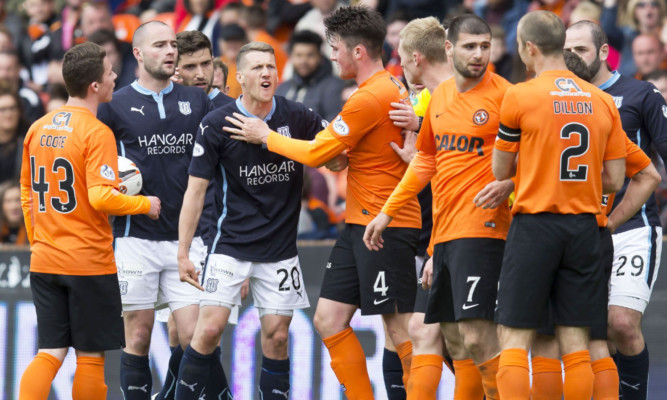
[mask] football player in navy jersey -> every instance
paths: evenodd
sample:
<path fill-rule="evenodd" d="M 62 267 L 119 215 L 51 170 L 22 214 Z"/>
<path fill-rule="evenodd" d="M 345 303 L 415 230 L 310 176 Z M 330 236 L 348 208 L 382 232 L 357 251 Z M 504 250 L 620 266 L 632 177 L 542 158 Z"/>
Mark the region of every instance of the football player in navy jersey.
<path fill-rule="evenodd" d="M 657 276 L 660 263 L 662 244 L 662 229 L 658 214 L 655 196 L 652 195 L 636 215 L 620 226 L 607 226 L 613 234 L 614 256 L 610 284 L 608 316 L 609 340 L 616 350 L 614 357 L 618 369 L 621 392 L 625 400 L 646 399 L 648 378 L 649 360 L 648 350 L 641 331 L 641 320 Z M 565 50 L 574 52 L 585 61 L 592 75 L 591 83 L 613 96 L 621 117 L 623 128 L 629 138 L 648 155 L 652 146 L 663 160 L 667 163 L 667 106 L 659 91 L 652 84 L 621 75 L 616 71 L 610 71 L 606 63 L 609 52 L 608 40 L 605 33 L 599 25 L 586 21 L 581 21 L 568 28 L 566 35 Z M 628 183 L 627 177 L 623 189 L 617 193 L 613 205 L 614 209 L 625 196 Z"/>
<path fill-rule="evenodd" d="M 202 290 L 200 314 L 191 344 L 186 348 L 179 372 L 176 390 L 178 400 L 199 399 L 201 388 L 214 382 L 209 377 L 209 365 L 233 307 L 240 304 L 242 282 L 250 277 L 254 305 L 260 313 L 263 356 L 259 387 L 263 399 L 285 399 L 289 394 L 288 329 L 294 310 L 309 307 L 297 254 L 296 239 L 303 179 L 303 165 L 260 147 L 231 139 L 221 128 L 230 125 L 224 117 L 237 113 L 264 120 L 271 128 L 287 136 L 310 140 L 326 125 L 326 121 L 303 105 L 274 96 L 278 79 L 273 48 L 266 43 L 252 42 L 242 47 L 237 57 L 237 79 L 242 85 L 242 95 L 234 102 L 211 112 L 202 122 L 198 132 L 189 172 L 190 176 L 179 223 L 179 243 L 178 260 L 181 279 Z M 216 194 L 217 231 L 201 279 L 195 265 L 187 255 L 200 218 L 207 186 L 214 179 Z M 214 398 L 229 398 L 231 393 L 215 393 Z"/>
<path fill-rule="evenodd" d="M 177 58 L 176 36 L 172 28 L 163 23 L 154 21 L 139 26 L 133 37 L 133 51 L 139 67 L 139 79 L 116 92 L 112 101 L 99 109 L 98 118 L 110 127 L 115 136 L 119 154 L 133 160 L 143 174 L 143 194 L 162 197 L 162 218 L 156 222 L 143 216 L 121 217 L 114 220 L 115 253 L 123 306 L 126 346 L 121 356 L 120 379 L 125 400 L 150 399 L 152 383 L 148 354 L 156 306 L 169 306 L 173 315 L 181 347 L 185 347 L 192 336 L 198 312 L 199 293 L 193 288 L 179 281 L 176 259 L 178 232 L 178 219 L 183 197 L 187 184 L 187 174 L 197 129 L 205 114 L 212 109 L 212 103 L 202 90 L 173 83 L 169 78 L 174 74 Z M 205 257 L 205 246 L 199 236 L 192 244 L 190 255 L 195 265 L 201 266 Z"/>

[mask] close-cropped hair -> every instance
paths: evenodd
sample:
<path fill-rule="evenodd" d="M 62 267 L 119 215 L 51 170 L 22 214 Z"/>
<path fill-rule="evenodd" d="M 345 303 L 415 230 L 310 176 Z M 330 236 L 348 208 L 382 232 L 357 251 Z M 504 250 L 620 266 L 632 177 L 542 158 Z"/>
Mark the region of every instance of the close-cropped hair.
<path fill-rule="evenodd" d="M 410 53 L 417 51 L 423 55 L 429 62 L 446 62 L 447 59 L 445 50 L 446 32 L 444 28 L 435 17 L 430 17 L 411 20 L 401 31 L 399 35 L 400 39 L 400 46 L 405 52 Z"/>
<path fill-rule="evenodd" d="M 87 96 L 89 85 L 94 82 L 102 82 L 104 71 L 104 60 L 106 53 L 102 47 L 92 42 L 84 42 L 73 47 L 64 54 L 62 71 L 68 93 L 71 97 L 84 98 Z"/>
<path fill-rule="evenodd" d="M 486 34 L 491 35 L 491 30 L 487 22 L 478 16 L 471 14 L 463 14 L 452 19 L 447 30 L 447 38 L 452 44 L 456 45 L 457 42 L 461 33 L 476 35 L 482 35 Z"/>
<path fill-rule="evenodd" d="M 518 27 L 518 35 L 519 39 L 524 46 L 527 41 L 535 44 L 542 54 L 546 56 L 558 55 L 562 53 L 565 41 L 565 28 L 560 18 L 554 13 L 547 11 L 533 11 L 521 18 Z"/>
<path fill-rule="evenodd" d="M 179 60 L 181 54 L 190 54 L 200 50 L 207 49 L 212 53 L 212 46 L 210 41 L 207 36 L 200 31 L 196 31 L 185 31 L 181 32 L 176 35 L 178 52 Z"/>
<path fill-rule="evenodd" d="M 275 56 L 275 52 L 272 46 L 266 43 L 262 42 L 251 42 L 241 47 L 241 48 L 236 58 L 237 69 L 239 70 L 243 69 L 246 57 L 248 53 L 255 51 L 262 52 L 266 52 L 271 54 Z"/>
<path fill-rule="evenodd" d="M 369 55 L 372 59 L 380 59 L 387 30 L 385 22 L 380 13 L 365 6 L 347 6 L 339 8 L 331 13 L 324 21 L 327 39 L 331 40 L 336 37 L 343 41 L 348 49 L 351 49 L 358 45 L 363 45 Z"/>
<path fill-rule="evenodd" d="M 608 39 L 607 35 L 600 25 L 590 21 L 583 20 L 577 22 L 569 27 L 568 29 L 588 29 L 591 35 L 593 43 L 597 52 L 602 46 L 608 43 Z"/>
<path fill-rule="evenodd" d="M 307 44 L 314 45 L 320 52 L 323 42 L 323 40 L 320 35 L 312 31 L 308 30 L 301 30 L 293 33 L 290 39 L 289 44 L 289 51 L 291 52 L 295 44 Z"/>

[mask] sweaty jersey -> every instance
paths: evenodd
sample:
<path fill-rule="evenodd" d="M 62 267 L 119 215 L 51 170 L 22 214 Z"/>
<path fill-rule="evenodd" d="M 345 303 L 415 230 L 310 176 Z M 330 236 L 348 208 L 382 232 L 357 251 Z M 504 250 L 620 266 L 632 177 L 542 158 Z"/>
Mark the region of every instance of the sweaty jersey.
<path fill-rule="evenodd" d="M 516 199 L 512 208 L 512 213 L 534 214 L 544 212 L 560 214 L 601 213 L 602 183 L 601 177 L 603 161 L 625 158 L 626 153 L 621 120 L 612 98 L 568 71 L 546 71 L 533 80 L 515 85 L 507 90 L 501 108 L 500 126 L 495 148 L 508 152 L 519 152 L 516 176 Z"/>
<path fill-rule="evenodd" d="M 626 152 L 625 174 L 629 180 L 651 163 L 651 159 L 636 145 L 628 138 L 625 138 Z M 608 216 L 611 213 L 612 209 L 609 205 L 614 203 L 615 194 L 614 193 L 607 195 L 603 195 L 601 206 L 601 213 L 596 216 L 599 228 L 607 226 Z"/>
<path fill-rule="evenodd" d="M 376 73 L 361 84 L 344 105 L 342 111 L 326 129 L 337 139 L 348 147 L 348 166 L 346 208 L 346 223 L 366 225 L 378 214 L 407 169 L 407 165 L 394 151 L 390 145 L 391 141 L 403 147 L 403 139 L 401 135 L 401 128 L 396 127 L 388 117 L 392 109 L 390 102 L 408 102 L 408 92 L 400 81 L 384 70 Z M 392 221 L 389 227 L 402 227 L 421 228 L 421 214 L 418 201 L 414 197 Z"/>
<path fill-rule="evenodd" d="M 651 147 L 655 148 L 665 163 L 667 163 L 667 106 L 660 92 L 651 83 L 637 80 L 633 78 L 620 75 L 617 71 L 613 76 L 599 87 L 613 97 L 620 114 L 623 128 L 629 138 L 647 154 L 651 153 Z M 639 212 L 614 232 L 618 233 L 644 226 L 661 226 L 655 197 L 653 194 Z M 624 186 L 616 195 L 613 208 L 621 201 L 626 191 L 629 180 L 627 178 Z"/>
<path fill-rule="evenodd" d="M 240 98 L 234 102 L 213 111 L 205 117 L 199 129 L 189 170 L 189 175 L 214 181 L 216 219 L 215 234 L 210 253 L 223 254 L 244 260 L 258 262 L 272 262 L 287 259 L 297 255 L 296 241 L 297 227 L 301 205 L 303 178 L 303 165 L 259 146 L 231 139 L 230 134 L 222 130 L 222 126 L 233 126 L 224 119 L 234 113 L 241 113 L 253 117 L 243 106 Z M 272 110 L 264 120 L 272 130 L 296 139 L 311 140 L 327 124 L 321 117 L 301 104 L 275 95 Z"/>
<path fill-rule="evenodd" d="M 35 122 L 25 137 L 21 175 L 21 185 L 30 189 L 29 213 L 34 233 L 31 249 L 30 271 L 35 272 L 68 275 L 100 275 L 117 273 L 112 245 L 113 238 L 106 214 L 93 208 L 88 200 L 88 188 L 103 185 L 117 187 L 117 172 L 118 158 L 112 132 L 88 110 L 80 107 L 64 106 L 46 115 Z"/>
<path fill-rule="evenodd" d="M 200 88 L 184 86 L 172 83 L 158 94 L 142 87 L 136 82 L 115 92 L 112 101 L 101 105 L 97 117 L 111 128 L 115 136 L 119 154 L 132 160 L 142 173 L 143 181 L 142 194 L 156 196 L 161 200 L 161 212 L 159 220 L 151 220 L 146 215 L 126 216 L 115 218 L 113 230 L 116 237 L 128 236 L 152 240 L 178 240 L 178 221 L 183 198 L 187 185 L 188 176 L 187 172 L 192 154 L 196 134 L 199 124 L 208 111 L 212 108 L 210 100 Z"/>
<path fill-rule="evenodd" d="M 432 94 L 431 100 L 418 137 L 417 146 L 419 151 L 436 157 L 436 173 L 431 182 L 433 192 L 434 244 L 461 238 L 490 238 L 505 239 L 509 228 L 510 213 L 506 201 L 494 209 L 485 209 L 476 206 L 472 199 L 488 184 L 495 181 L 491 165 L 492 152 L 499 125 L 501 103 L 506 90 L 512 85 L 505 79 L 491 72 L 487 72 L 481 81 L 474 88 L 462 93 L 457 90 L 455 79 L 450 79 L 440 84 Z"/>

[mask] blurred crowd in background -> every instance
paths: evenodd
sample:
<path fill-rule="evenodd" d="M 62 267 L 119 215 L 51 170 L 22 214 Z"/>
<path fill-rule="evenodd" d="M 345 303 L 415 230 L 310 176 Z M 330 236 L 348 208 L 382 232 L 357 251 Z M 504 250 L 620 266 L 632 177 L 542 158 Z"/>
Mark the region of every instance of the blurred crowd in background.
<path fill-rule="evenodd" d="M 134 30 L 142 23 L 159 19 L 177 31 L 200 30 L 213 42 L 213 55 L 225 64 L 213 85 L 235 98 L 242 91 L 235 77 L 235 57 L 242 45 L 251 41 L 263 41 L 274 46 L 281 83 L 276 94 L 307 105 L 327 120 L 333 119 L 356 87 L 354 81 L 343 81 L 337 77 L 336 68 L 328 59 L 330 49 L 327 43 L 323 21 L 325 16 L 341 5 L 360 3 L 377 10 L 386 18 L 387 30 L 383 59 L 387 70 L 399 78 L 403 75 L 397 48 L 400 31 L 411 19 L 432 16 L 442 20 L 464 13 L 473 13 L 485 19 L 491 26 L 493 36 L 489 68 L 514 83 L 526 80 L 525 71 L 516 51 L 516 25 L 525 12 L 539 9 L 552 11 L 560 16 L 566 26 L 581 20 L 589 20 L 600 24 L 608 35 L 612 53 L 609 58 L 610 67 L 623 74 L 652 82 L 667 99 L 667 25 L 666 0 L 349 0 L 119 0 L 97 1 L 71 0 L 0 0 L 0 243 L 27 244 L 20 204 L 19 178 L 23 138 L 31 123 L 68 101 L 61 72 L 62 57 L 69 48 L 84 41 L 92 41 L 104 47 L 117 73 L 116 89 L 132 83 L 136 76 L 136 64 L 131 45 Z M 299 232 L 300 239 L 335 238 L 337 225 L 344 219 L 346 173 L 332 173 L 324 169 L 307 168 Z M 660 205 L 663 227 L 667 227 L 667 179 L 663 180 L 656 193 Z M 665 178 L 665 169 L 658 157 L 653 158 Z"/>

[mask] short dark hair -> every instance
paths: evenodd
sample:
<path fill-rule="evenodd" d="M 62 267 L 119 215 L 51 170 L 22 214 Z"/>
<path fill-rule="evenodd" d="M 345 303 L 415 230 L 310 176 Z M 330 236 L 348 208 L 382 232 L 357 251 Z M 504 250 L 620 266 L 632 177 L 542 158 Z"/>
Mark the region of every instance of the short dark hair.
<path fill-rule="evenodd" d="M 183 5 L 187 12 L 191 14 L 192 14 L 192 10 L 190 2 L 192 0 L 183 0 Z M 208 2 L 206 6 L 206 11 L 210 11 L 214 9 L 215 7 L 215 0 L 208 0 Z"/>
<path fill-rule="evenodd" d="M 560 18 L 554 12 L 539 10 L 530 12 L 522 17 L 517 28 L 517 34 L 520 40 L 523 45 L 529 41 L 536 45 L 542 54 L 546 56 L 553 55 L 562 54 L 565 41 L 565 28 Z"/>
<path fill-rule="evenodd" d="M 92 42 L 84 42 L 73 47 L 64 54 L 62 71 L 68 93 L 71 97 L 86 98 L 89 85 L 94 82 L 101 82 L 103 78 L 104 68 L 104 60 L 106 53 L 102 47 Z"/>
<path fill-rule="evenodd" d="M 647 81 L 654 80 L 667 79 L 667 69 L 659 69 L 657 70 L 652 72 L 648 74 L 643 77 L 643 80 Z"/>
<path fill-rule="evenodd" d="M 491 30 L 487 22 L 475 15 L 471 14 L 463 14 L 452 19 L 447 32 L 447 38 L 452 44 L 456 44 L 459 38 L 460 33 L 463 33 L 475 35 L 481 35 L 486 34 L 491 35 Z"/>
<path fill-rule="evenodd" d="M 266 43 L 262 42 L 250 42 L 241 47 L 237 55 L 236 60 L 237 69 L 240 70 L 242 69 L 245 62 L 245 56 L 250 52 L 255 51 L 262 52 L 266 52 L 275 55 L 273 47 Z"/>
<path fill-rule="evenodd" d="M 97 30 L 90 35 L 87 39 L 90 42 L 97 44 L 101 46 L 108 43 L 113 43 L 113 44 L 117 51 L 121 52 L 121 47 L 120 42 L 112 30 L 102 28 Z"/>
<path fill-rule="evenodd" d="M 585 20 L 576 22 L 567 29 L 581 28 L 585 27 L 589 29 L 596 52 L 598 52 L 602 46 L 609 43 L 607 35 L 600 25 L 596 23 Z"/>
<path fill-rule="evenodd" d="M 323 42 L 322 37 L 318 34 L 312 31 L 308 30 L 301 30 L 293 33 L 290 39 L 289 44 L 289 51 L 291 52 L 295 44 L 310 44 L 316 46 L 316 47 L 320 53 Z"/>
<path fill-rule="evenodd" d="M 178 61 L 180 58 L 181 54 L 189 54 L 199 50 L 208 49 L 212 56 L 212 46 L 210 41 L 207 36 L 200 31 L 183 31 L 176 34 L 178 53 Z"/>
<path fill-rule="evenodd" d="M 386 35 L 386 25 L 380 13 L 365 6 L 343 6 L 334 11 L 323 21 L 326 29 L 326 35 L 329 40 L 335 37 L 339 38 L 344 42 L 348 49 L 360 44 L 364 46 L 370 57 L 374 59 L 380 59 L 382 53 L 382 49 Z"/>
<path fill-rule="evenodd" d="M 573 52 L 564 50 L 563 53 L 565 63 L 568 69 L 572 72 L 578 77 L 588 82 L 593 78 L 592 74 L 590 70 L 583 59 Z"/>
<path fill-rule="evenodd" d="M 249 29 L 262 29 L 266 27 L 267 21 L 267 13 L 262 7 L 257 5 L 254 5 L 241 9 L 241 18 L 245 20 L 246 24 Z"/>

